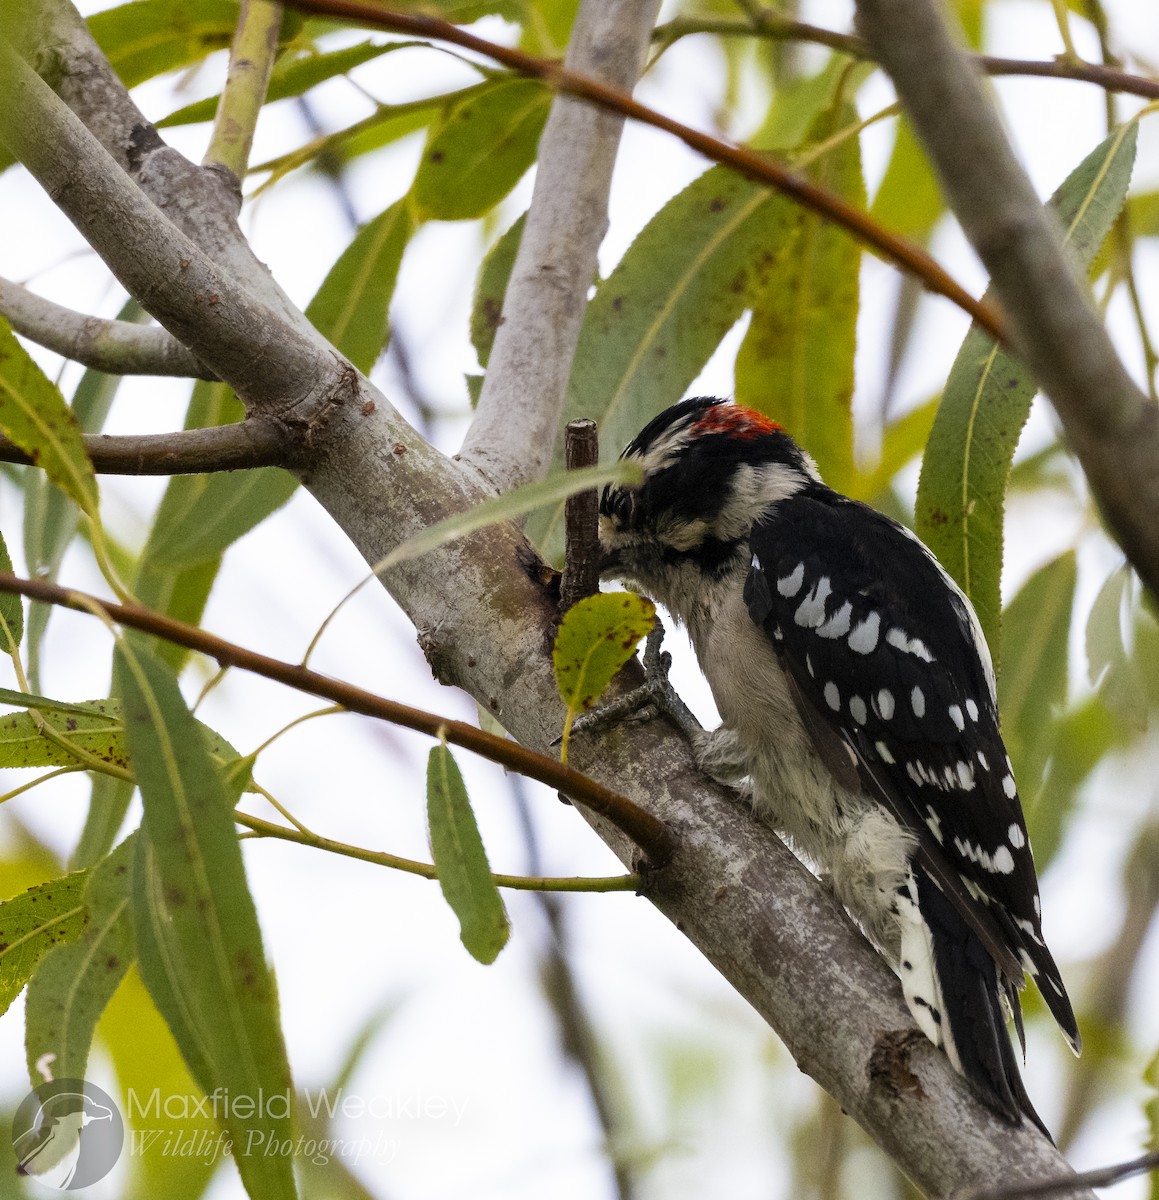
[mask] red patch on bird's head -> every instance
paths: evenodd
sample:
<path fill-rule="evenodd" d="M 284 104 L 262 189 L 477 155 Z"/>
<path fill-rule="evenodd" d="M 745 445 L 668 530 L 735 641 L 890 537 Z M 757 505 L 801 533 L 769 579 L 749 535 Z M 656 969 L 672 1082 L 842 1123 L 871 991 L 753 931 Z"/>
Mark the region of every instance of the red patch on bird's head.
<path fill-rule="evenodd" d="M 694 424 L 693 432 L 697 434 L 726 434 L 739 438 L 754 438 L 781 430 L 782 426 L 765 415 L 747 408 L 721 404 L 708 409 Z"/>

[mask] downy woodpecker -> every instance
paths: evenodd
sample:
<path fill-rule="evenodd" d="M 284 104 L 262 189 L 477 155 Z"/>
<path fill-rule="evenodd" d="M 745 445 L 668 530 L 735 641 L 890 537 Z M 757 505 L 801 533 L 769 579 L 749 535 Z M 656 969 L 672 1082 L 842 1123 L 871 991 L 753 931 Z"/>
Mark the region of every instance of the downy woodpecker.
<path fill-rule="evenodd" d="M 780 426 L 761 414 L 714 399 L 700 398 L 679 403 L 653 419 L 623 452 L 646 472 L 641 487 L 607 486 L 600 503 L 601 571 L 658 599 L 687 630 L 723 720 L 718 730 L 697 737 L 698 758 L 709 775 L 747 791 L 757 812 L 827 879 L 836 895 L 900 976 L 906 1002 L 918 1024 L 992 1109 L 1016 1124 L 1024 1114 L 1043 1127 L 1025 1092 L 1004 1018 L 1009 1010 L 1023 1038 L 1018 994 L 1029 971 L 1076 1054 L 1080 1040 L 1071 1006 L 1042 933 L 1038 883 L 1011 765 L 1000 733 L 993 662 L 970 601 L 916 536 L 897 522 L 826 487 L 812 461 Z"/>

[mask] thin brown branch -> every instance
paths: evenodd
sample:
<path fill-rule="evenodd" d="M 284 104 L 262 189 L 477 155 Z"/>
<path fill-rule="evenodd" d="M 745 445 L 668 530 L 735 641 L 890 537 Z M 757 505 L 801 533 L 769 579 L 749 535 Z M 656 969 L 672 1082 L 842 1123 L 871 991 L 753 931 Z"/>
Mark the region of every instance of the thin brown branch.
<path fill-rule="evenodd" d="M 846 34 L 785 17 L 778 13 L 762 9 L 750 20 L 714 18 L 678 17 L 656 27 L 652 39 L 665 47 L 684 37 L 700 34 L 736 37 L 754 37 L 778 41 L 795 41 L 823 45 L 861 60 L 875 61 L 874 51 L 866 40 L 853 34 Z M 1149 99 L 1159 99 L 1159 81 L 1105 65 L 1061 60 L 1030 60 L 975 54 L 968 57 L 980 71 L 993 76 L 1026 76 L 1088 82 L 1109 91 L 1132 94 Z"/>
<path fill-rule="evenodd" d="M 953 1200 L 1031 1200 L 1038 1197 L 1063 1196 L 1088 1188 L 1099 1188 L 1111 1186 L 1143 1173 L 1159 1169 L 1159 1151 L 1148 1153 L 1128 1162 L 1035 1183 L 1019 1183 L 996 1189 L 968 1189 L 954 1193 Z"/>
<path fill-rule="evenodd" d="M 289 0 L 288 7 L 356 22 L 365 26 L 448 42 L 490 58 L 518 74 L 539 80 L 560 92 L 596 104 L 673 135 L 710 160 L 728 166 L 746 178 L 770 186 L 840 226 L 887 261 L 921 279 L 926 287 L 956 304 L 997 341 L 1010 344 L 1003 319 L 991 306 L 974 298 L 925 251 L 876 222 L 872 217 L 800 176 L 773 158 L 732 144 L 681 123 L 642 104 L 623 91 L 564 68 L 558 61 L 539 58 L 517 49 L 491 42 L 438 18 L 416 13 L 393 12 L 358 0 Z"/>
<path fill-rule="evenodd" d="M 97 610 L 113 621 L 202 653 L 222 666 L 236 667 L 336 703 L 348 710 L 394 723 L 433 736 L 443 736 L 450 742 L 553 787 L 592 812 L 603 816 L 645 852 L 650 865 L 662 865 L 674 850 L 674 839 L 664 824 L 622 796 L 584 774 L 510 740 L 494 736 L 474 726 L 390 700 L 298 665 L 257 653 L 178 620 L 139 606 L 119 604 L 43 581 L 26 579 L 0 572 L 0 591 L 90 614 Z"/>
<path fill-rule="evenodd" d="M 578 601 L 598 591 L 599 583 L 597 526 L 598 518 L 596 490 L 592 489 L 569 497 L 565 503 L 565 565 L 561 581 L 560 612 L 565 613 Z M 598 430 L 595 420 L 582 418 L 568 422 L 565 431 L 565 456 L 567 468 L 573 470 L 594 466 L 598 463 Z"/>
<path fill-rule="evenodd" d="M 257 416 L 233 424 L 154 435 L 86 435 L 83 441 L 96 473 L 119 475 L 169 475 L 195 474 L 269 467 L 300 468 L 307 465 L 305 444 L 282 422 Z M 0 436 L 0 461 L 34 466 L 34 459 L 4 436 Z"/>
<path fill-rule="evenodd" d="M 218 377 L 164 328 L 86 315 L 48 300 L 7 279 L 0 278 L 0 314 L 7 319 L 17 333 L 56 353 L 92 369 L 116 375 L 143 375 L 174 376 L 214 380 Z"/>

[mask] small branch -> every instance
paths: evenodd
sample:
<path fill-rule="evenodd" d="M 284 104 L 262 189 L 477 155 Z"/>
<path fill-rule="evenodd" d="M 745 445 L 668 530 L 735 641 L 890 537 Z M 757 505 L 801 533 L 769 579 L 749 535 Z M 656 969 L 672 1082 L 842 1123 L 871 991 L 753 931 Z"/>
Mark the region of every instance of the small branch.
<path fill-rule="evenodd" d="M 92 369 L 116 375 L 146 375 L 186 377 L 213 380 L 218 378 L 164 328 L 89 316 L 45 299 L 6 279 L 0 278 L 0 314 L 6 318 L 17 333 L 56 353 Z"/>
<path fill-rule="evenodd" d="M 119 475 L 173 475 L 206 473 L 267 467 L 300 468 L 308 465 L 304 444 L 282 422 L 258 416 L 234 424 L 155 435 L 86 435 L 83 440 L 96 473 Z M 34 459 L 5 437 L 0 436 L 0 461 L 35 466 Z"/>
<path fill-rule="evenodd" d="M 217 637 L 197 627 L 138 606 L 118 604 L 49 583 L 0 573 L 0 591 L 79 611 L 104 615 L 113 621 L 202 653 L 223 666 L 237 667 L 335 703 L 349 710 L 436 736 L 443 730 L 446 740 L 557 789 L 592 812 L 602 816 L 634 841 L 646 854 L 651 865 L 659 866 L 671 856 L 675 842 L 668 828 L 632 802 L 584 774 L 510 740 L 492 735 L 474 726 L 407 706 L 298 665 L 268 657 Z"/>
<path fill-rule="evenodd" d="M 753 20 L 679 17 L 656 27 L 652 38 L 664 48 L 685 37 L 698 34 L 740 37 L 753 37 L 777 41 L 796 41 L 822 45 L 861 60 L 875 61 L 873 49 L 865 39 L 790 19 L 770 10 L 760 10 Z M 974 54 L 968 58 L 982 72 L 995 76 L 1026 76 L 1088 82 L 1112 92 L 1127 93 L 1150 99 L 1159 99 L 1159 81 L 1107 66 L 1053 59 L 1040 61 Z"/>
<path fill-rule="evenodd" d="M 219 102 L 210 143 L 203 162 L 206 167 L 224 167 L 240 182 L 245 176 L 257 121 L 264 102 L 276 54 L 283 10 L 281 5 L 270 0 L 242 0 L 226 81 Z"/>
<path fill-rule="evenodd" d="M 565 565 L 561 583 L 560 611 L 563 615 L 578 601 L 599 591 L 598 502 L 596 490 L 591 489 L 568 498 L 565 503 Z M 565 457 L 568 471 L 597 465 L 599 451 L 597 423 L 591 419 L 583 418 L 568 422 L 565 431 Z"/>
<path fill-rule="evenodd" d="M 768 156 L 741 148 L 687 126 L 642 104 L 623 91 L 563 68 L 558 62 L 538 58 L 519 50 L 493 43 L 438 18 L 414 13 L 401 13 L 384 10 L 358 0 L 289 0 L 287 7 L 347 19 L 374 28 L 446 41 L 490 58 L 518 74 L 541 80 L 555 89 L 667 132 L 710 160 L 732 168 L 746 178 L 770 186 L 841 227 L 893 265 L 921 278 L 926 287 L 956 304 L 997 341 L 1010 344 L 1004 322 L 994 308 L 972 297 L 925 251 L 880 225 L 871 216 L 816 186 Z"/>
<path fill-rule="evenodd" d="M 596 272 L 598 248 L 606 233 L 608 196 L 623 126 L 623 114 L 577 102 L 560 91 L 541 137 L 533 196 L 509 282 L 479 402 L 460 454 L 501 491 L 542 477 L 551 463 L 589 289 Z M 659 0 L 582 0 L 565 59 L 564 73 L 582 75 L 627 97 L 642 71 Z"/>
<path fill-rule="evenodd" d="M 933 0 L 858 0 L 858 21 L 887 71 L 936 169 L 961 226 L 991 274 L 992 286 L 1006 314 L 1015 349 L 1051 400 L 1109 526 L 1153 595 L 1159 595 L 1159 407 L 1151 403 L 1130 378 L 1090 303 L 1088 289 L 1063 248 L 1055 219 L 1043 206 L 1013 152 L 976 72 L 944 25 L 941 7 Z"/>
<path fill-rule="evenodd" d="M 1159 1152 L 1151 1152 L 1131 1161 L 1041 1182 L 1012 1184 L 1008 1187 L 989 1189 L 967 1189 L 953 1194 L 953 1200 L 1028 1200 L 1039 1197 L 1067 1195 L 1089 1187 L 1101 1188 L 1114 1185 L 1142 1173 L 1159 1169 Z"/>
<path fill-rule="evenodd" d="M 243 812 L 234 812 L 235 821 L 261 838 L 272 838 L 307 846 L 354 859 L 403 871 L 430 880 L 438 879 L 437 870 L 433 865 L 332 840 L 305 830 L 281 826 Z M 633 874 L 603 877 L 549 877 L 494 874 L 492 878 L 498 886 L 518 890 L 538 892 L 605 892 L 636 891 L 639 886 L 639 878 Z"/>

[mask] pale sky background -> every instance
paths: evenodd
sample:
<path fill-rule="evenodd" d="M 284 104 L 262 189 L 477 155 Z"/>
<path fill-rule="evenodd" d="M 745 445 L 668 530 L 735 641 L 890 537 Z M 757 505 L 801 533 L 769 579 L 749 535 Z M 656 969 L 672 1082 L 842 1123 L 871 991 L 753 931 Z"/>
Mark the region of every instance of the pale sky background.
<path fill-rule="evenodd" d="M 244 853 L 270 959 L 276 968 L 292 1068 L 299 1088 L 324 1085 L 366 1021 L 389 1005 L 395 1010 L 357 1072 L 352 1091 L 381 1105 L 444 1101 L 463 1116 L 401 1116 L 384 1124 L 354 1120 L 338 1132 L 350 1138 L 385 1136 L 396 1145 L 386 1161 L 360 1163 L 358 1173 L 378 1196 L 586 1199 L 611 1194 L 599 1130 L 581 1079 L 560 1057 L 553 1020 L 538 990 L 535 970 L 547 930 L 534 897 L 505 892 L 514 935 L 494 966 L 478 966 L 460 946 L 456 923 L 433 883 L 283 843 L 246 841 Z M 590 1014 L 629 1099 L 644 1157 L 661 1156 L 641 1194 L 703 1195 L 727 1185 L 733 1200 L 787 1197 L 791 1185 L 779 1156 L 785 1125 L 816 1086 L 791 1068 L 775 1035 L 645 900 L 618 893 L 565 899 L 571 956 Z M 427 859 L 423 783 L 430 740 L 350 715 L 306 724 L 262 755 L 257 777 L 306 824 L 327 836 Z M 333 605 L 365 572 L 365 564 L 311 498 L 303 493 L 230 550 L 207 609 L 205 628 L 264 652 L 295 660 Z M 466 332 L 481 228 L 437 223 L 422 230 L 408 250 L 392 308 L 422 388 L 439 410 L 434 439 L 448 453 L 457 449 L 469 417 L 463 375 L 478 369 Z M 1125 840 L 1108 814 L 1154 792 L 1154 762 L 1096 775 L 1080 830 L 1043 881 L 1046 932 L 1073 993 L 1086 983 L 1079 965 L 1103 948 L 1118 915 L 1117 881 Z M 0 177 L 0 272 L 72 307 L 113 316 L 123 297 L 99 262 L 26 177 L 13 170 Z M 325 636 L 313 666 L 412 704 L 471 721 L 474 702 L 433 682 L 406 620 L 381 589 L 366 588 Z M 329 182 L 301 173 L 245 209 L 243 225 L 283 286 L 304 307 L 351 236 Z M 1104 135 L 1102 92 L 1088 84 L 1000 79 L 1012 136 L 1044 198 Z M 599 258 L 606 273 L 662 202 L 707 165 L 664 133 L 628 126 L 611 202 L 611 227 Z M 706 39 L 685 39 L 638 89 L 641 100 L 694 125 L 709 128 L 722 98 L 722 63 Z M 198 713 L 245 753 L 316 702 L 235 672 Z M 90 618 L 57 612 L 47 642 L 44 691 L 75 700 L 108 692 L 109 636 Z M 543 787 L 527 785 L 546 873 L 612 874 L 621 868 L 579 817 Z M 458 751 L 494 870 L 523 873 L 527 859 L 508 784 L 499 768 Z M 866 257 L 855 404 L 862 416 L 879 404 L 896 273 Z M 1012 504 L 1006 594 L 1071 541 L 1085 515 L 1064 506 Z M 947 301 L 925 301 L 918 336 L 926 351 L 900 379 L 899 408 L 919 403 L 941 387 L 967 322 Z M 404 50 L 354 74 L 377 99 L 402 99 L 468 82 L 473 74 L 444 54 Z M 421 150 L 421 134 L 351 166 L 347 182 L 361 221 L 374 216 L 406 190 Z M 17 815 L 66 856 L 83 822 L 89 785 L 73 776 L 12 801 Z M 1062 50 L 1047 2 L 991 5 L 987 49 L 1037 59 Z M 179 428 L 189 386 L 146 378 L 123 385 L 106 430 L 134 432 Z M 1076 1166 L 1092 1166 L 1137 1154 L 1143 1132 L 1140 1090 L 1074 1148 Z M 122 539 L 139 544 L 164 480 L 102 478 L 105 520 Z M 1067 1051 L 1054 1032 L 1036 1026 L 1030 1039 L 1027 1085 L 1048 1125 L 1057 1123 Z M 177 96 L 172 78 L 140 87 L 137 98 L 152 119 L 219 89 L 226 58 L 220 54 Z M 1159 61 L 1159 5 L 1105 0 L 1120 42 Z M 24 1093 L 22 1003 L 0 1021 L 0 1097 L 11 1103 Z M 291 101 L 263 113 L 252 161 L 259 162 L 301 142 L 305 130 Z M 369 111 L 365 97 L 339 79 L 311 95 L 323 124 L 335 129 Z M 933 251 L 972 292 L 984 289 L 984 273 L 955 228 L 942 228 Z M 1090 538 L 1082 556 L 1080 613 L 1119 557 L 1105 542 Z M 1159 124 L 1143 121 L 1134 188 L 1159 186 Z M 689 394 L 730 392 L 736 329 Z M 704 721 L 716 720 L 707 690 L 686 651 L 673 677 Z M 1159 1013 L 1149 995 L 1134 999 L 1132 1037 L 1150 1055 L 1159 1039 Z M 892 122 L 883 122 L 864 139 L 870 192 L 879 181 L 892 140 Z M 853 5 L 836 0 L 805 2 L 801 17 L 833 29 L 850 29 Z M 0 487 L 0 526 L 21 569 L 19 496 Z M 64 582 L 107 592 L 83 550 L 65 560 Z M 1110 314 L 1132 370 L 1142 365 L 1122 299 Z M 879 1195 L 877 1158 L 867 1153 L 852 1161 L 863 1196 Z M 177 148 L 200 160 L 209 126 L 167 131 Z M 858 99 L 863 116 L 891 102 L 890 85 L 878 74 Z M 531 177 L 505 203 L 495 237 L 527 206 Z M 1043 443 L 1054 419 L 1038 405 L 1023 447 Z M 213 1200 L 242 1196 L 235 1171 L 215 1177 Z M 1138 274 L 1145 289 L 1159 267 L 1153 242 L 1145 248 Z M 401 390 L 389 359 L 374 374 L 393 400 Z M 1151 936 L 1145 978 L 1159 983 L 1159 943 Z M 1095 39 L 1075 20 L 1080 52 L 1097 60 Z M 112 1087 L 109 1063 L 97 1055 L 88 1077 Z M 500 21 L 485 22 L 481 31 L 499 40 L 511 36 Z M 87 1194 L 116 1196 L 117 1173 Z M 1123 1200 L 1146 1194 L 1141 1180 L 1114 1193 Z M 1153 284 L 1145 302 L 1154 328 L 1159 309 Z M 69 396 L 80 372 L 68 366 L 61 383 Z M 36 353 L 51 375 L 60 360 Z"/>

